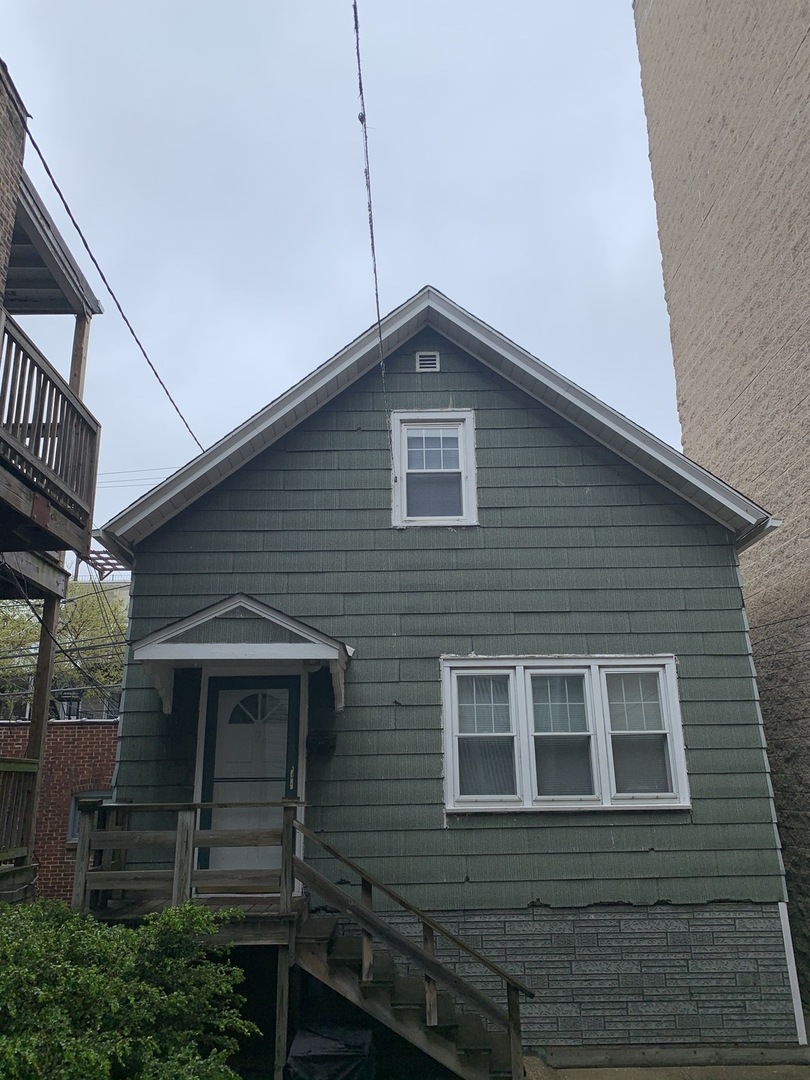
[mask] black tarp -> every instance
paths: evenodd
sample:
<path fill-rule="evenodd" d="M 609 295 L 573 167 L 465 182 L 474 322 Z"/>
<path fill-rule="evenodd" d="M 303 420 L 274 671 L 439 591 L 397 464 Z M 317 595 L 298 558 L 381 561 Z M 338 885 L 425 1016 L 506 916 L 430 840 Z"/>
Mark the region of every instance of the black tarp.
<path fill-rule="evenodd" d="M 370 1031 L 325 1022 L 299 1029 L 294 1038 L 287 1061 L 287 1073 L 290 1080 L 374 1080 L 375 1074 L 373 1037 Z"/>

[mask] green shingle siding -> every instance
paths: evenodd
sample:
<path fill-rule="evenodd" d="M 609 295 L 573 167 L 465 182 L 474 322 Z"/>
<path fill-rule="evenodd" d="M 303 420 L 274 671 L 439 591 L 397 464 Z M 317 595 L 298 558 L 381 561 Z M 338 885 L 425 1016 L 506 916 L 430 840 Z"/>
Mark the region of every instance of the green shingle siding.
<path fill-rule="evenodd" d="M 570 907 L 609 901 L 695 903 L 721 898 L 769 901 L 783 898 L 734 554 L 727 531 L 455 348 L 442 342 L 442 372 L 423 376 L 411 370 L 419 338 L 386 361 L 386 398 L 376 369 L 139 546 L 136 555 L 132 635 L 136 639 L 237 592 L 244 592 L 356 647 L 346 678 L 347 709 L 329 722 L 335 751 L 310 755 L 307 822 L 415 901 L 433 908 L 511 908 L 532 902 Z M 438 656 L 440 654 L 676 653 L 693 804 L 692 810 L 612 811 L 444 815 Z M 475 409 L 480 527 L 392 529 L 386 402 L 389 409 Z M 134 668 L 125 703 L 120 776 L 123 795 L 161 791 L 161 776 L 177 791 L 189 783 L 189 769 L 143 673 Z"/>

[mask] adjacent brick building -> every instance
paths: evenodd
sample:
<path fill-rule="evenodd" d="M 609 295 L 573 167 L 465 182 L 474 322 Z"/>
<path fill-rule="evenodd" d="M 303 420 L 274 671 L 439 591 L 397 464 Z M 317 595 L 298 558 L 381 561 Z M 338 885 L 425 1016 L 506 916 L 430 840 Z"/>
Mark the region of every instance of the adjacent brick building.
<path fill-rule="evenodd" d="M 36 893 L 38 897 L 71 900 L 75 860 L 76 841 L 70 837 L 71 813 L 74 796 L 111 790 L 115 758 L 118 723 L 117 719 L 105 720 L 52 721 L 49 726 L 44 762 L 43 783 L 37 819 L 34 858 L 37 864 Z M 24 756 L 28 738 L 29 722 L 5 721 L 0 723 L 0 757 Z"/>
<path fill-rule="evenodd" d="M 810 289 L 810 249 L 807 177 L 810 160 L 810 4 L 805 0 L 772 0 L 768 4 L 723 0 L 635 0 L 635 13 L 663 266 L 685 452 L 784 519 L 783 528 L 742 556 L 741 563 L 782 839 L 795 938 L 807 990 L 810 985 L 810 581 L 810 323 L 807 306 Z"/>

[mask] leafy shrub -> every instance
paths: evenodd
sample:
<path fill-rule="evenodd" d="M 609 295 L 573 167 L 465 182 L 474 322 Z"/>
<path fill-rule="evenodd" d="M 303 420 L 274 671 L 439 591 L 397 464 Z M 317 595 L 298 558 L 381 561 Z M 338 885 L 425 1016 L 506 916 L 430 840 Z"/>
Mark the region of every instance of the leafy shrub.
<path fill-rule="evenodd" d="M 208 939 L 228 917 L 189 904 L 147 917 L 141 926 L 108 925 L 75 913 L 59 902 L 41 902 L 0 906 L 0 1078 L 10 1080 L 239 1080 L 226 1061 L 238 1046 L 236 1036 L 254 1034 L 258 1029 L 239 1015 L 244 999 L 234 991 L 243 976 Z"/>

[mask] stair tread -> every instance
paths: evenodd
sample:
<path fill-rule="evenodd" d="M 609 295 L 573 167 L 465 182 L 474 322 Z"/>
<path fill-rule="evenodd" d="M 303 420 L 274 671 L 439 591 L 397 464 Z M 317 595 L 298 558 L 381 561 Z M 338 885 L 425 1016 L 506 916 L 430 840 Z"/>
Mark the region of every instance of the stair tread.
<path fill-rule="evenodd" d="M 332 936 L 339 921 L 334 917 L 316 916 L 309 916 L 297 932 L 297 940 L 306 941 L 327 942 Z"/>

